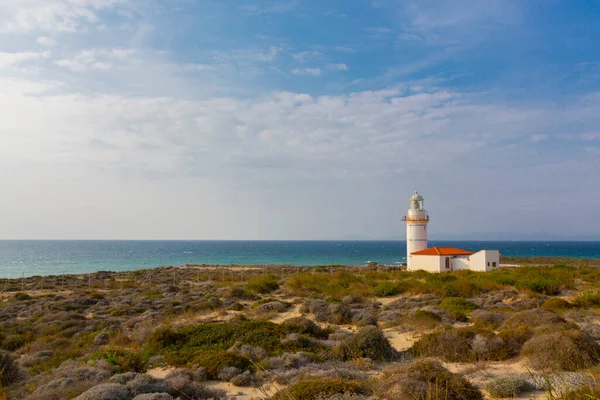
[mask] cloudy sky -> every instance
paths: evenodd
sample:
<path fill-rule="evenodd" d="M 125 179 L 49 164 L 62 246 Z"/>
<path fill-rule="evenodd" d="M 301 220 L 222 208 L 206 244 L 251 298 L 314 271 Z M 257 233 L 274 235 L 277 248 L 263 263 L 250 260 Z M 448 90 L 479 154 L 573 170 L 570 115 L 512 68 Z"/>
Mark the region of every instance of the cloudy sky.
<path fill-rule="evenodd" d="M 569 235 L 599 235 L 600 215 L 600 4 L 594 1 L 450 0 L 327 0 L 0 0 L 0 238 L 95 239 L 248 239 L 404 238 L 403 217 L 413 190 L 421 191 L 432 218 L 430 229 L 435 236 L 472 232 L 543 232 Z"/>

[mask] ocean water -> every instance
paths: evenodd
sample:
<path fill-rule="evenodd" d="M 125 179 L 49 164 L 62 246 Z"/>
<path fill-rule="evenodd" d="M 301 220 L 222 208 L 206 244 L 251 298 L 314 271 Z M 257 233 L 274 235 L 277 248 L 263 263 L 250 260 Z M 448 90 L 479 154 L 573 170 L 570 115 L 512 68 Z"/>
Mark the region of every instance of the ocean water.
<path fill-rule="evenodd" d="M 0 241 L 0 278 L 42 275 L 71 274 L 99 271 L 118 271 L 144 269 L 168 265 L 203 264 L 214 264 L 218 265 L 235 264 L 245 265 L 262 264 L 303 265 L 307 266 L 339 264 L 348 265 L 365 265 L 369 260 L 388 265 L 400 264 L 406 261 L 406 246 L 404 241 Z M 558 256 L 600 259 L 600 242 L 524 242 L 430 241 L 429 246 L 452 246 L 474 251 L 482 249 L 499 249 L 503 256 Z"/>

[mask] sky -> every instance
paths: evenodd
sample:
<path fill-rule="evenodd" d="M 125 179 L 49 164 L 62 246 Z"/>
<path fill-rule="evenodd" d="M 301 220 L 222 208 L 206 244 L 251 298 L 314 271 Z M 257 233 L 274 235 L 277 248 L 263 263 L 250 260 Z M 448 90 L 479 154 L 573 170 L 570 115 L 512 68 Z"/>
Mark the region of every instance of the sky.
<path fill-rule="evenodd" d="M 472 235 L 480 231 L 600 238 L 600 2 L 592 0 L 456 0 L 358 0 L 354 1 L 276 0 L 0 0 L 0 239 L 277 239 L 405 238 L 403 221 L 410 195 L 418 189 L 431 216 L 431 236 Z"/>

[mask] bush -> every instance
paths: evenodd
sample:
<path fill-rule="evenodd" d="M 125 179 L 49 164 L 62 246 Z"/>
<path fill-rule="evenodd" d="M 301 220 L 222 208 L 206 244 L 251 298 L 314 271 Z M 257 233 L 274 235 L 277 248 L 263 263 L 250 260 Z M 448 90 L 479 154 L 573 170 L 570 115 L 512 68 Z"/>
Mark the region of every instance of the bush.
<path fill-rule="evenodd" d="M 562 398 L 562 400 L 594 400 L 600 398 L 600 388 L 584 387 L 585 388 L 580 388 L 569 392 L 565 394 Z"/>
<path fill-rule="evenodd" d="M 274 400 L 287 400 L 291 399 L 298 400 L 315 400 L 325 398 L 339 394 L 349 395 L 353 394 L 366 395 L 370 395 L 372 391 L 367 382 L 361 381 L 345 380 L 337 378 L 313 378 L 302 380 L 276 393 L 272 398 Z"/>
<path fill-rule="evenodd" d="M 516 328 L 520 326 L 525 326 L 531 328 L 535 328 L 544 325 L 564 326 L 568 325 L 565 319 L 559 316 L 555 312 L 545 309 L 533 309 L 515 313 L 506 319 L 499 329 L 503 330 Z"/>
<path fill-rule="evenodd" d="M 393 348 L 381 330 L 374 326 L 366 326 L 353 335 L 343 340 L 341 344 L 335 349 L 335 354 L 343 360 L 350 360 L 358 358 L 370 358 L 376 361 L 392 360 L 397 356 L 397 352 Z"/>
<path fill-rule="evenodd" d="M 483 400 L 482 393 L 463 377 L 452 373 L 443 367 L 439 361 L 429 359 L 419 360 L 408 366 L 383 377 L 375 386 L 376 397 L 386 400 L 406 399 L 433 400 Z"/>
<path fill-rule="evenodd" d="M 591 307 L 600 305 L 600 290 L 589 290 L 581 293 L 573 300 L 574 304 L 579 307 Z"/>
<path fill-rule="evenodd" d="M 278 354 L 288 351 L 299 351 L 303 350 L 312 351 L 320 350 L 326 351 L 323 345 L 317 344 L 307 340 L 295 341 L 283 341 L 292 330 L 287 326 L 265 321 L 233 320 L 227 323 L 203 323 L 176 329 L 162 328 L 153 332 L 148 341 L 146 347 L 151 353 L 164 355 L 175 365 L 187 365 L 195 354 L 206 352 L 224 352 L 238 342 L 250 346 L 264 348 L 267 352 Z"/>
<path fill-rule="evenodd" d="M 469 312 L 478 308 L 476 305 L 461 298 L 453 297 L 444 298 L 439 305 L 439 307 L 451 313 L 462 312 L 464 313 Z"/>
<path fill-rule="evenodd" d="M 588 336 L 577 330 L 567 330 L 535 336 L 525 343 L 521 351 L 521 355 L 527 358 L 534 368 L 547 371 L 562 370 L 572 371 L 593 366 L 600 362 L 600 348 L 596 342 Z"/>
<path fill-rule="evenodd" d="M 149 357 L 147 353 L 138 351 L 133 351 L 118 349 L 114 349 L 110 350 L 107 350 L 100 353 L 94 358 L 104 358 L 111 367 L 115 373 L 136 372 L 145 372 L 148 366 L 148 361 Z"/>
<path fill-rule="evenodd" d="M 12 358 L 8 352 L 3 352 L 3 350 L 0 354 L 0 387 L 4 387 L 19 380 L 20 375 L 20 371 L 18 367 L 14 362 Z"/>
<path fill-rule="evenodd" d="M 551 298 L 547 300 L 541 305 L 541 308 L 551 310 L 563 310 L 572 308 L 573 306 L 571 303 L 561 298 Z"/>
<path fill-rule="evenodd" d="M 11 351 L 15 351 L 24 346 L 26 341 L 24 337 L 22 336 L 17 335 L 13 335 L 8 337 L 3 340 L 0 347 L 5 350 Z"/>
<path fill-rule="evenodd" d="M 30 300 L 31 298 L 31 296 L 25 293 L 19 292 L 14 295 L 15 299 L 19 301 L 23 301 Z"/>
<path fill-rule="evenodd" d="M 471 342 L 475 335 L 472 331 L 461 329 L 449 328 L 442 331 L 435 332 L 425 335 L 416 342 L 414 344 L 412 348 L 413 353 L 417 356 L 424 357 L 439 357 L 448 362 L 467 362 L 474 361 L 475 357 L 471 348 Z"/>
<path fill-rule="evenodd" d="M 282 325 L 290 332 L 309 335 L 318 338 L 326 339 L 331 331 L 320 328 L 317 324 L 310 320 L 304 317 L 295 317 L 283 321 Z"/>
<path fill-rule="evenodd" d="M 479 311 L 476 315 L 472 315 L 474 327 L 478 329 L 493 330 L 497 329 L 504 321 L 505 317 L 503 314 L 491 312 L 483 311 Z"/>
<path fill-rule="evenodd" d="M 528 389 L 528 385 L 526 381 L 510 376 L 505 377 L 501 377 L 494 379 L 486 384 L 485 389 L 491 396 L 498 398 L 513 398 L 517 397 L 520 393 Z"/>
<path fill-rule="evenodd" d="M 328 309 L 330 316 L 328 320 L 330 322 L 339 325 L 344 324 L 348 324 L 352 322 L 352 314 L 351 310 L 347 305 L 343 304 L 331 304 Z"/>
<path fill-rule="evenodd" d="M 502 340 L 505 344 L 507 349 L 510 349 L 510 355 L 514 356 L 519 353 L 524 343 L 530 339 L 533 335 L 533 332 L 531 328 L 523 326 L 504 330 L 498 332 L 498 338 Z"/>
<path fill-rule="evenodd" d="M 229 352 L 206 352 L 197 354 L 193 362 L 199 366 L 205 368 L 208 379 L 219 379 L 219 375 L 224 368 L 236 368 L 243 371 L 249 367 L 252 363 L 247 358 L 235 353 Z"/>
<path fill-rule="evenodd" d="M 384 297 L 397 295 L 402 293 L 407 289 L 399 282 L 385 281 L 378 284 L 378 285 L 373 288 L 373 295 L 379 297 Z"/>
<path fill-rule="evenodd" d="M 397 322 L 402 326 L 410 329 L 421 330 L 431 329 L 441 324 L 442 320 L 441 316 L 433 312 L 425 310 L 417 310 L 400 318 Z"/>
<path fill-rule="evenodd" d="M 278 281 L 272 276 L 266 277 L 257 277 L 249 279 L 246 285 L 246 289 L 252 292 L 263 294 L 270 293 L 280 288 Z"/>

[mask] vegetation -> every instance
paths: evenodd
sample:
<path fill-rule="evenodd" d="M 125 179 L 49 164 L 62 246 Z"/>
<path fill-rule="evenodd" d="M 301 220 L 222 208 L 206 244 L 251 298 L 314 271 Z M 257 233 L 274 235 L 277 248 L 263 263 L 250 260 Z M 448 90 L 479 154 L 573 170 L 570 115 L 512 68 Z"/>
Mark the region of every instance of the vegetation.
<path fill-rule="evenodd" d="M 263 294 L 267 294 L 279 289 L 279 283 L 274 276 L 271 275 L 267 277 L 258 277 L 249 279 L 246 285 L 246 289 L 252 292 Z"/>
<path fill-rule="evenodd" d="M 441 400 L 479 400 L 483 399 L 482 393 L 463 377 L 452 373 L 443 367 L 438 361 L 426 359 L 417 361 L 409 366 L 390 372 L 383 376 L 375 386 L 375 391 L 378 397 L 385 400 L 406 399 Z"/>
<path fill-rule="evenodd" d="M 397 357 L 397 353 L 390 344 L 388 340 L 380 329 L 374 326 L 368 326 L 361 329 L 360 331 L 344 340 L 335 350 L 337 356 L 344 360 L 350 360 L 360 358 L 369 358 L 376 361 L 392 360 Z"/>
<path fill-rule="evenodd" d="M 564 370 L 573 371 L 584 368 L 592 367 L 600 362 L 600 346 L 591 338 L 577 330 L 565 330 L 561 331 L 539 335 L 532 338 L 524 344 L 521 353 L 525 357 L 530 361 L 533 367 L 539 370 L 548 371 Z"/>
<path fill-rule="evenodd" d="M 597 377 L 599 365 L 600 269 L 587 265 L 562 265 L 538 267 L 505 268 L 487 273 L 467 271 L 433 274 L 422 271 L 409 272 L 372 264 L 364 268 L 329 266 L 299 268 L 290 266 L 233 268 L 208 266 L 166 267 L 155 270 L 2 280 L 0 298 L 0 397 L 34 400 L 72 399 L 86 391 L 84 399 L 99 393 L 128 393 L 123 399 L 130 400 L 137 394 L 167 393 L 172 397 L 196 399 L 225 398 L 225 394 L 201 386 L 206 379 L 223 380 L 242 387 L 276 384 L 283 389 L 274 397 L 288 399 L 299 398 L 363 400 L 371 396 L 386 399 L 406 398 L 423 400 L 482 399 L 480 391 L 468 382 L 482 376 L 463 364 L 464 376 L 453 374 L 441 366 L 439 360 L 485 367 L 488 361 L 512 363 L 517 356 L 525 360 L 532 376 L 548 376 L 548 387 L 560 386 L 552 396 L 578 400 L 598 397 L 591 374 Z M 493 396 L 514 396 L 518 391 L 531 389 L 520 380 L 486 374 L 485 390 Z M 170 378 L 154 379 L 145 372 L 155 366 L 175 368 Z M 301 316 L 286 319 L 288 313 Z M 562 375 L 565 382 L 554 382 Z"/>
<path fill-rule="evenodd" d="M 336 378 L 310 378 L 312 379 L 301 380 L 287 388 L 280 391 L 273 396 L 272 400 L 314 400 L 326 398 L 339 394 L 348 395 L 354 394 L 363 395 L 368 395 L 373 391 L 368 383 L 363 381 L 347 380 Z"/>
<path fill-rule="evenodd" d="M 492 380 L 486 384 L 485 389 L 490 395 L 496 398 L 516 398 L 522 392 L 530 388 L 526 381 L 517 378 L 512 376 L 496 378 Z"/>

